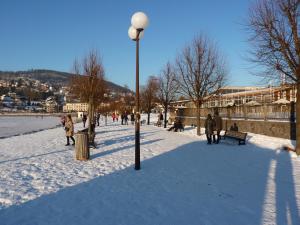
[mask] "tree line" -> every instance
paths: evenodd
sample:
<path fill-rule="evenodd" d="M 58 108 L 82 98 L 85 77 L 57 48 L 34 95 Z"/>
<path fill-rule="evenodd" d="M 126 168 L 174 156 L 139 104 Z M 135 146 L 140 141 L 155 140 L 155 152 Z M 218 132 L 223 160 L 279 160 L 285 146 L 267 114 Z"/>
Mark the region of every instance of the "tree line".
<path fill-rule="evenodd" d="M 148 123 L 149 125 L 150 114 L 155 102 L 159 101 L 164 108 L 165 116 L 164 127 L 167 127 L 166 114 L 171 101 L 178 99 L 179 95 L 193 101 L 197 109 L 197 134 L 200 135 L 200 111 L 204 98 L 208 98 L 226 84 L 228 69 L 227 63 L 216 43 L 202 33 L 194 38 L 177 56 L 174 62 L 167 62 L 158 76 L 150 76 L 146 84 L 141 88 L 142 107 L 148 114 Z M 248 18 L 245 25 L 249 34 L 249 42 L 252 46 L 252 50 L 249 58 L 251 62 L 261 66 L 260 74 L 263 78 L 268 80 L 272 79 L 279 80 L 282 75 L 286 76 L 289 82 L 295 83 L 297 87 L 297 99 L 300 99 L 300 45 L 299 32 L 300 0 L 258 0 L 253 2 L 252 6 L 249 10 L 248 14 Z M 80 98 L 91 102 L 95 102 L 95 95 L 90 92 L 96 92 L 99 85 L 100 90 L 97 96 L 104 102 L 103 91 L 104 68 L 101 62 L 90 57 L 83 60 L 83 74 L 87 75 L 86 80 L 76 81 L 81 84 L 72 91 Z M 296 120 L 296 144 L 296 151 L 299 156 L 300 153 L 300 120 Z M 296 105 L 296 115 L 300 115 L 300 103 Z M 76 90 L 82 90 L 79 94 Z"/>

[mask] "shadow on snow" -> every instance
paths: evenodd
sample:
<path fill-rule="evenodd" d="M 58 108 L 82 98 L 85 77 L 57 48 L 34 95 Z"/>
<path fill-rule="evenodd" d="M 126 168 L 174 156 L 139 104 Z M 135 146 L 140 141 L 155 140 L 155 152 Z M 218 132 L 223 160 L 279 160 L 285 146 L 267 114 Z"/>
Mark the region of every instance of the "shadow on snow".
<path fill-rule="evenodd" d="M 133 166 L 59 191 L 33 200 L 20 205 L 15 205 L 0 211 L 0 222 L 6 225 L 15 224 L 96 224 L 183 224 L 227 224 L 241 224 L 245 225 L 262 224 L 264 215 L 269 211 L 263 208 L 266 202 L 267 188 L 269 180 L 269 173 L 272 161 L 276 163 L 275 172 L 275 180 L 276 220 L 277 224 L 299 224 L 299 210 L 296 200 L 290 155 L 284 152 L 277 154 L 271 150 L 261 148 L 250 143 L 246 146 L 233 146 L 229 148 L 222 148 L 222 144 L 207 146 L 204 141 L 197 141 L 179 147 L 173 150 L 142 162 L 142 170 L 134 171 Z M 111 151 L 95 154 L 93 159 L 122 149 L 115 149 Z"/>

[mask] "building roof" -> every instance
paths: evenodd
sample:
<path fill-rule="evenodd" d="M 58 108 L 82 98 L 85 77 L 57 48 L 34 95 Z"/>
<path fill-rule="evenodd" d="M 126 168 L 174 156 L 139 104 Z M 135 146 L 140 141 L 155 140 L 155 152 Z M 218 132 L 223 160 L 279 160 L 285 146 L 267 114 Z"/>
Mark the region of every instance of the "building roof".
<path fill-rule="evenodd" d="M 236 90 L 241 89 L 248 90 L 252 90 L 264 88 L 265 87 L 257 86 L 225 86 L 219 89 L 222 90 Z"/>

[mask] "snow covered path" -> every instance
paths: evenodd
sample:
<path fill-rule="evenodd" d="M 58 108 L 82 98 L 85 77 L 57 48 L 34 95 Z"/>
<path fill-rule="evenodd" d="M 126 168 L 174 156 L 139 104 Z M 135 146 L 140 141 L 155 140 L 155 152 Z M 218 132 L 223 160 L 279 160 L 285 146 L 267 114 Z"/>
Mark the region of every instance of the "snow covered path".
<path fill-rule="evenodd" d="M 161 224 L 218 225 L 299 224 L 300 218 L 300 159 L 288 153 L 278 150 L 282 145 L 291 142 L 287 140 L 250 134 L 247 145 L 243 146 L 227 143 L 207 146 L 204 136 L 198 137 L 191 135 L 192 131 L 181 133 L 168 132 L 163 129 L 152 126 L 141 126 L 141 146 L 142 170 L 134 171 L 134 126 L 109 125 L 97 127 L 96 141 L 98 145 L 97 149 L 92 149 L 90 161 L 84 162 L 74 161 L 74 147 L 66 147 L 63 128 L 52 129 L 22 136 L 18 136 L 0 140 L 0 224 L 8 225 L 79 224 L 122 224 L 126 225 Z M 77 129 L 81 129 L 81 124 L 77 124 Z"/>

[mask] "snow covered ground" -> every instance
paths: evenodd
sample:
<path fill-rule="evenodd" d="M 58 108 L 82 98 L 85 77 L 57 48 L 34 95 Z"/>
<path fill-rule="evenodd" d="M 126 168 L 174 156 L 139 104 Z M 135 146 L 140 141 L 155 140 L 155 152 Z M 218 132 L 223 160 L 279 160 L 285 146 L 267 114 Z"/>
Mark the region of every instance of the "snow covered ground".
<path fill-rule="evenodd" d="M 45 116 L 2 116 L 4 115 L 0 116 L 0 138 L 8 137 L 16 135 L 19 135 L 42 130 L 57 127 L 60 123 L 60 119 L 59 117 Z"/>
<path fill-rule="evenodd" d="M 241 225 L 300 224 L 300 159 L 294 155 L 280 150 L 283 145 L 291 145 L 290 140 L 269 137 L 261 135 L 249 134 L 246 146 L 224 141 L 217 145 L 207 145 L 204 136 L 196 137 L 194 129 L 188 128 L 182 133 L 169 132 L 162 128 L 145 125 L 141 127 L 141 148 L 142 170 L 134 171 L 134 125 L 124 126 L 109 122 L 108 126 L 102 125 L 96 128 L 96 136 L 97 148 L 91 150 L 91 160 L 84 162 L 74 160 L 74 147 L 65 147 L 64 130 L 60 127 L 26 135 L 12 137 L 0 140 L 0 225 L 83 224 L 98 224 L 151 225 L 155 224 L 190 225 Z M 82 124 L 76 124 L 76 129 L 81 129 Z"/>

